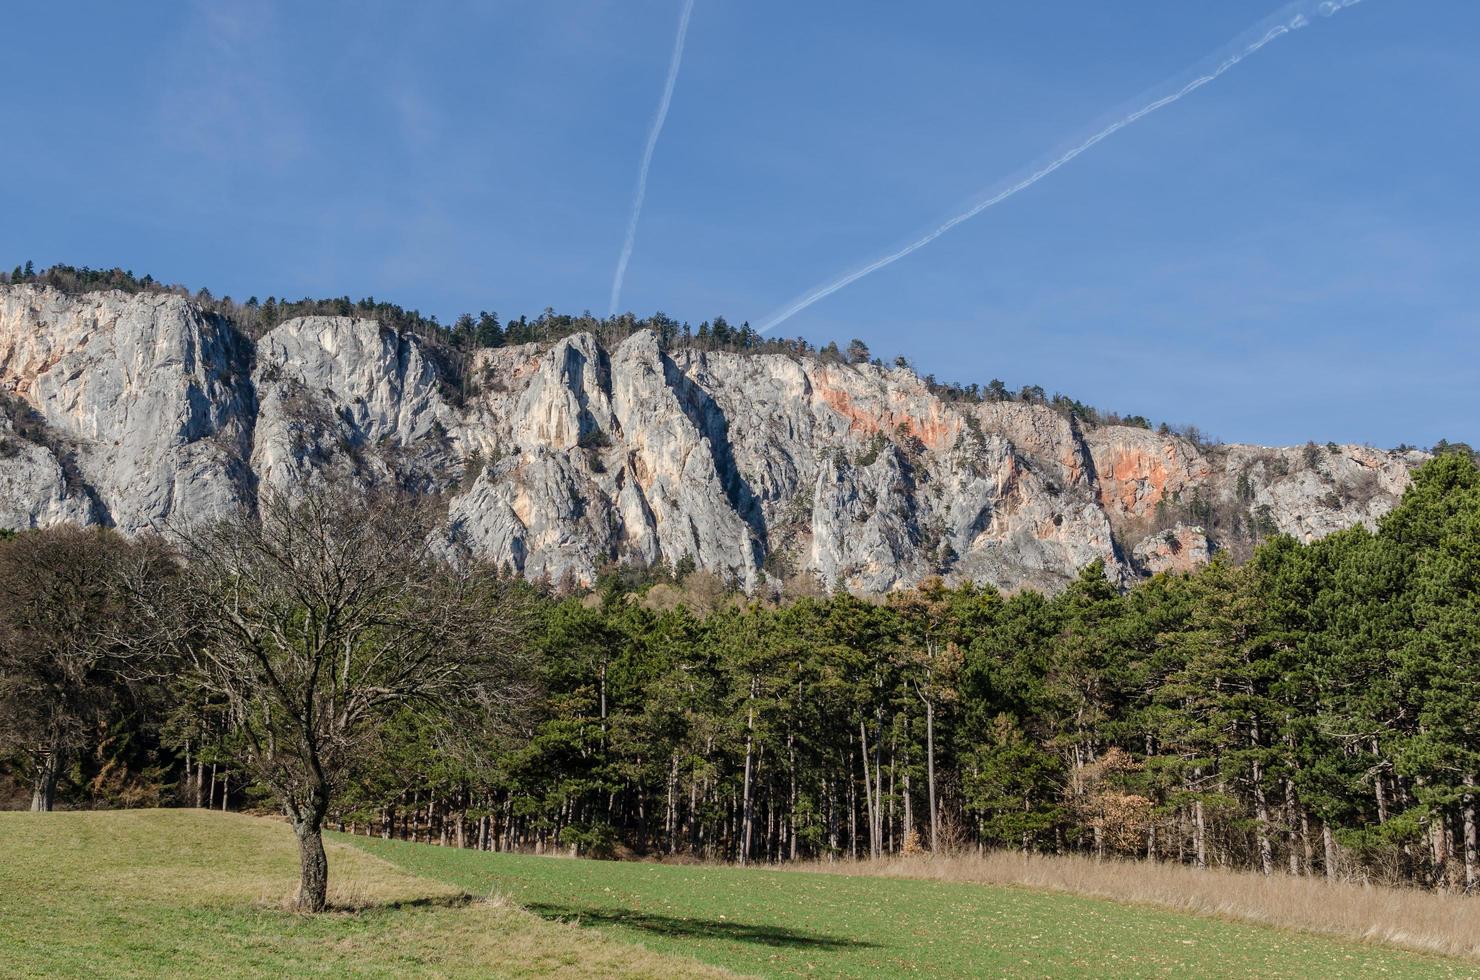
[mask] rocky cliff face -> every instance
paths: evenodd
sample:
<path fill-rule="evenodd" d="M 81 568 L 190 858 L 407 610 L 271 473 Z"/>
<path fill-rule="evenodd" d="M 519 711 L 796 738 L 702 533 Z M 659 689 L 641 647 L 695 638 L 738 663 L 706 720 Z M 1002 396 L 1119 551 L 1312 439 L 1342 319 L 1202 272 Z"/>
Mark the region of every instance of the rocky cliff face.
<path fill-rule="evenodd" d="M 71 297 L 33 286 L 0 287 L 0 526 L 31 527 L 66 521 L 112 524 L 129 531 L 193 521 L 347 468 L 365 482 L 394 478 L 447 499 L 449 528 L 483 554 L 533 577 L 586 582 L 611 561 L 692 562 L 753 588 L 801 571 L 861 591 L 885 591 L 934 574 L 1012 587 L 1057 588 L 1095 558 L 1116 578 L 1196 566 L 1219 548 L 1245 552 L 1257 536 L 1280 530 L 1307 539 L 1377 518 L 1394 504 L 1422 456 L 1354 447 L 1200 447 L 1174 436 L 1121 426 L 1084 427 L 1045 407 L 1019 403 L 946 403 L 907 370 L 846 366 L 778 355 L 662 351 L 652 333 L 637 334 L 608 349 L 586 334 L 553 344 L 479 351 L 457 395 L 421 342 L 359 319 L 311 316 L 285 322 L 252 344 L 222 320 L 175 296 L 102 293 Z"/>

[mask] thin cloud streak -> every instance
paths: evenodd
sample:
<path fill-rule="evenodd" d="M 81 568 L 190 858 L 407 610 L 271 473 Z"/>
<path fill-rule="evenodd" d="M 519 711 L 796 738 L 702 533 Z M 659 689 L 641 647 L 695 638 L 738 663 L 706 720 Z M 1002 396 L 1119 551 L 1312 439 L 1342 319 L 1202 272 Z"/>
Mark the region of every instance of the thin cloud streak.
<path fill-rule="evenodd" d="M 1216 56 L 1203 61 L 1210 64 L 1217 60 L 1216 67 L 1198 75 L 1169 94 L 1156 99 L 1117 120 L 1022 179 L 955 216 L 901 248 L 810 292 L 764 320 L 757 332 L 764 334 L 796 314 L 867 276 L 925 247 L 958 225 L 1036 184 L 1111 136 L 1160 109 L 1175 103 L 1215 80 L 1278 38 L 1308 25 L 1311 13 L 1328 17 L 1362 0 L 1298 0 L 1265 19 L 1222 50 L 1234 51 L 1219 61 Z M 1242 39 L 1252 35 L 1257 38 L 1248 44 Z"/>
<path fill-rule="evenodd" d="M 637 229 L 645 197 L 649 172 L 656 145 L 668 114 L 681 64 L 690 20 L 695 0 L 685 0 L 680 20 L 677 37 L 659 107 L 649 132 L 640 167 L 638 181 L 625 239 L 615 272 L 610 296 L 609 313 L 614 315 L 617 311 L 626 271 L 634 246 Z"/>

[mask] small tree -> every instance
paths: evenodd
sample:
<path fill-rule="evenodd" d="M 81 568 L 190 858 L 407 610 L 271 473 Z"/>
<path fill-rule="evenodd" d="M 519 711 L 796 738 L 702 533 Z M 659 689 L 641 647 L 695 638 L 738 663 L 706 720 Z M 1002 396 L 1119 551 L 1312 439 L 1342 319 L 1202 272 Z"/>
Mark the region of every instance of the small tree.
<path fill-rule="evenodd" d="M 190 661 L 203 686 L 226 703 L 247 751 L 246 766 L 282 807 L 298 838 L 301 874 L 296 908 L 315 913 L 326 906 L 328 867 L 321 836 L 323 822 L 349 774 L 389 715 L 408 708 L 442 721 L 467 708 L 493 714 L 519 697 L 523 667 L 523 625 L 516 591 L 487 570 L 439 543 L 437 516 L 427 504 L 404 496 L 331 487 L 304 491 L 296 502 L 278 493 L 267 493 L 258 515 L 243 514 L 182 534 L 192 582 L 188 612 L 200 635 L 190 646 Z"/>
<path fill-rule="evenodd" d="M 483 348 L 495 348 L 503 345 L 504 339 L 504 331 L 500 324 L 497 314 L 484 311 L 478 317 L 475 337 L 477 346 Z"/>

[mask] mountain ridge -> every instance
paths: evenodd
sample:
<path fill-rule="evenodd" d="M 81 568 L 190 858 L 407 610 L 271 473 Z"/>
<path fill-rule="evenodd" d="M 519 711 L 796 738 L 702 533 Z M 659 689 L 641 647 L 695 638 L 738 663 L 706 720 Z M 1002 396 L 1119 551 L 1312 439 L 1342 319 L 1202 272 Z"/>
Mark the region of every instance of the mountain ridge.
<path fill-rule="evenodd" d="M 694 564 L 754 591 L 800 574 L 862 592 L 885 592 L 931 576 L 1053 591 L 1097 558 L 1119 582 L 1162 570 L 1192 568 L 1220 549 L 1242 557 L 1258 538 L 1279 531 L 1307 540 L 1359 523 L 1371 525 L 1396 502 L 1423 453 L 1354 446 L 1205 446 L 1173 433 L 1117 424 L 1092 424 L 1032 402 L 946 400 L 908 367 L 845 363 L 799 354 L 710 351 L 664 344 L 649 330 L 604 345 L 594 334 L 472 351 L 455 395 L 438 354 L 423 338 L 356 316 L 305 316 L 282 321 L 253 340 L 220 315 L 172 292 L 66 292 L 41 284 L 0 287 L 0 526 L 32 527 L 72 520 L 142 530 L 199 518 L 345 469 L 366 484 L 388 480 L 446 498 L 449 527 L 479 553 L 534 579 L 587 584 L 609 563 Z"/>

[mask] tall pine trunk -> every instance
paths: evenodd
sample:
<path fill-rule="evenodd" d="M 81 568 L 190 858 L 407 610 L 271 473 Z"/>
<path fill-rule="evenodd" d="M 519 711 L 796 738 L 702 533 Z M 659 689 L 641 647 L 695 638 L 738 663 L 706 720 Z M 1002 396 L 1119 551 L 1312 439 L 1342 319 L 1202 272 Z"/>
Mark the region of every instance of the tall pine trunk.
<path fill-rule="evenodd" d="M 1433 883 L 1436 888 L 1443 888 L 1447 886 L 1449 877 L 1449 841 L 1446 823 L 1446 815 L 1441 811 L 1431 820 L 1428 831 L 1433 872 Z"/>
<path fill-rule="evenodd" d="M 907 741 L 905 748 L 905 754 L 902 772 L 903 798 L 903 816 L 904 824 L 903 837 L 907 840 L 910 834 L 915 830 L 909 755 L 909 745 Z"/>
<path fill-rule="evenodd" d="M 881 757 L 882 747 L 882 708 L 876 708 L 876 732 L 874 748 L 874 824 L 872 830 L 872 855 L 876 860 L 883 855 L 883 814 Z"/>
<path fill-rule="evenodd" d="M 1206 824 L 1203 804 L 1201 798 L 1194 800 L 1194 841 L 1196 865 L 1200 870 L 1208 867 L 1206 841 Z"/>
<path fill-rule="evenodd" d="M 1252 777 L 1256 814 L 1256 833 L 1261 872 L 1267 877 L 1273 874 L 1273 854 L 1269 831 L 1269 810 L 1263 780 L 1263 765 L 1256 757 L 1252 764 Z M 1250 746 L 1257 753 L 1260 748 L 1260 729 L 1257 716 L 1250 726 Z"/>
<path fill-rule="evenodd" d="M 751 843 L 752 811 L 752 775 L 754 736 L 754 703 L 757 687 L 757 678 L 753 675 L 751 680 L 749 700 L 750 704 L 748 711 L 742 811 L 742 843 L 739 863 L 743 866 L 748 862 Z"/>
<path fill-rule="evenodd" d="M 788 748 L 790 781 L 789 800 L 787 820 L 787 841 L 789 849 L 789 859 L 795 861 L 798 856 L 797 826 L 798 786 L 796 756 L 794 738 L 794 733 L 788 733 Z"/>
<path fill-rule="evenodd" d="M 931 848 L 934 852 L 939 846 L 939 817 L 935 760 L 934 721 L 933 703 L 927 703 L 927 768 L 928 802 L 930 814 L 931 838 Z"/>
<path fill-rule="evenodd" d="M 1384 774 L 1387 764 L 1380 754 L 1379 746 L 1375 737 L 1371 743 L 1372 750 L 1379 760 L 1373 771 L 1373 786 L 1378 815 L 1379 824 L 1386 824 L 1388 817 L 1388 808 L 1384 782 Z"/>
<path fill-rule="evenodd" d="M 1288 854 L 1288 869 L 1290 874 L 1298 876 L 1301 872 L 1300 856 L 1297 847 L 1299 837 L 1297 823 L 1297 798 L 1292 780 L 1288 778 L 1284 779 L 1285 802 L 1286 843 Z"/>
<path fill-rule="evenodd" d="M 876 805 L 872 788 L 865 723 L 861 718 L 859 727 L 860 743 L 860 757 L 866 801 L 866 812 L 869 828 L 869 835 L 870 857 L 875 858 L 879 856 L 877 847 L 875 830 L 876 824 Z"/>
<path fill-rule="evenodd" d="M 1462 800 L 1464 875 L 1464 887 L 1467 894 L 1473 894 L 1477 886 L 1477 875 L 1480 871 L 1477 867 L 1477 828 L 1475 796 L 1467 793 Z M 1475 785 L 1475 776 L 1471 775 L 1468 780 L 1471 785 Z"/>
<path fill-rule="evenodd" d="M 669 775 L 667 785 L 667 798 L 665 816 L 665 851 L 670 855 L 676 853 L 676 837 L 678 825 L 678 808 L 677 795 L 679 772 L 679 757 L 676 752 L 671 754 Z"/>

